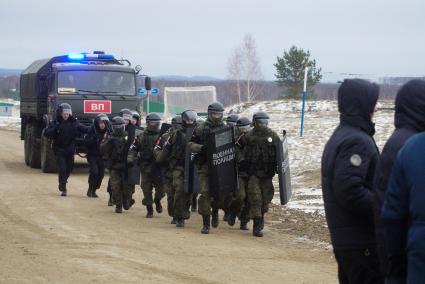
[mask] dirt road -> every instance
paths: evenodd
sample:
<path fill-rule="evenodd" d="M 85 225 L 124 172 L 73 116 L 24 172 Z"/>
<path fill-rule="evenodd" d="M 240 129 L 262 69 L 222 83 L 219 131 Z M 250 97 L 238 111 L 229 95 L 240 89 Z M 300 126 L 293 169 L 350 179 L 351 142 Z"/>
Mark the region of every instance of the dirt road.
<path fill-rule="evenodd" d="M 142 207 L 140 190 L 136 192 L 137 203 L 131 210 L 122 214 L 115 214 L 111 208 L 106 206 L 107 198 L 104 185 L 100 190 L 98 199 L 90 199 L 85 196 L 87 185 L 87 168 L 79 164 L 70 179 L 68 197 L 60 197 L 57 188 L 57 176 L 53 174 L 42 174 L 40 170 L 26 167 L 23 161 L 23 145 L 16 132 L 0 130 L 0 283 L 180 283 L 336 283 L 336 265 L 331 253 L 308 244 L 297 242 L 294 236 L 265 228 L 265 238 L 253 238 L 250 232 L 245 232 L 222 223 L 208 235 L 200 235 L 201 217 L 195 213 L 182 230 L 168 223 L 171 219 L 164 214 L 150 219 L 144 219 L 145 211 Z"/>

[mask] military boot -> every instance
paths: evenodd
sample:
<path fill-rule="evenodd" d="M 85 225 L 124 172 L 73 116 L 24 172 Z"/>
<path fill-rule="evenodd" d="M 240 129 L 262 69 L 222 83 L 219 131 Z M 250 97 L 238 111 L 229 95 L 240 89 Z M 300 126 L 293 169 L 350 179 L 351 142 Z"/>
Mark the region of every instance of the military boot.
<path fill-rule="evenodd" d="M 92 197 L 93 189 L 92 185 L 89 185 L 87 192 L 87 197 Z"/>
<path fill-rule="evenodd" d="M 135 201 L 132 197 L 129 201 L 129 210 L 135 203 Z"/>
<path fill-rule="evenodd" d="M 212 215 L 211 224 L 213 228 L 217 228 L 219 224 L 219 222 L 218 209 L 213 209 L 212 211 Z"/>
<path fill-rule="evenodd" d="M 248 221 L 242 220 L 240 222 L 240 230 L 248 230 L 247 223 L 248 225 Z"/>
<path fill-rule="evenodd" d="M 236 217 L 237 217 L 235 214 L 231 213 L 230 215 L 229 213 L 228 219 L 227 221 L 230 226 L 234 226 L 234 225 L 236 221 Z"/>
<path fill-rule="evenodd" d="M 183 228 L 184 226 L 185 221 L 184 218 L 180 217 L 181 218 L 177 218 L 176 225 L 176 227 Z"/>
<path fill-rule="evenodd" d="M 162 204 L 161 206 L 161 201 L 160 199 L 156 199 L 154 200 L 155 204 L 155 209 L 157 212 L 157 213 L 161 214 L 163 211 Z"/>
<path fill-rule="evenodd" d="M 116 205 L 115 212 L 116 213 L 122 213 L 123 212 L 122 209 L 122 205 Z"/>
<path fill-rule="evenodd" d="M 173 217 L 171 223 L 172 224 L 176 224 L 177 222 L 177 218 L 175 217 Z"/>
<path fill-rule="evenodd" d="M 261 227 L 261 217 L 257 217 L 255 218 L 254 218 L 253 235 L 254 236 L 259 237 L 263 237 L 263 235 Z"/>
<path fill-rule="evenodd" d="M 96 194 L 96 190 L 97 189 L 93 188 L 92 193 L 92 197 L 94 198 L 98 198 L 98 195 Z"/>
<path fill-rule="evenodd" d="M 209 234 L 210 228 L 210 216 L 208 215 L 202 215 L 203 219 L 203 228 L 201 229 L 201 233 L 204 234 Z"/>
<path fill-rule="evenodd" d="M 67 196 L 67 191 L 66 184 L 61 184 L 59 185 L 59 189 L 62 193 L 61 194 L 61 196 Z"/>
<path fill-rule="evenodd" d="M 153 218 L 153 206 L 151 205 L 147 205 L 146 207 L 147 211 L 146 218 Z"/>

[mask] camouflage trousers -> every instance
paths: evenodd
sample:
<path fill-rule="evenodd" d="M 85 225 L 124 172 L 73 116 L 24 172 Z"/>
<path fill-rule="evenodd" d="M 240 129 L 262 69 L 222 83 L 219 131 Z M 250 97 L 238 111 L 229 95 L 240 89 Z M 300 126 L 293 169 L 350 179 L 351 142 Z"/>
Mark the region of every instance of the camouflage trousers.
<path fill-rule="evenodd" d="M 146 206 L 151 205 L 153 204 L 154 200 L 161 200 L 165 195 L 163 187 L 163 185 L 159 183 L 154 182 L 154 181 L 150 176 L 148 173 L 142 172 L 141 175 L 141 186 L 143 193 L 144 198 L 143 196 L 142 204 Z M 155 187 L 155 193 L 153 198 L 153 191 Z"/>
<path fill-rule="evenodd" d="M 116 170 L 112 169 L 110 172 L 110 179 L 109 179 L 111 187 L 113 201 L 114 201 L 115 205 L 120 206 L 124 205 L 123 204 L 123 200 L 128 200 L 129 196 L 131 196 L 131 189 L 128 185 L 127 187 L 124 177 L 124 172 L 121 170 Z"/>
<path fill-rule="evenodd" d="M 212 209 L 222 209 L 227 212 L 227 210 L 230 204 L 232 197 L 231 195 L 223 196 L 218 197 L 220 198 L 212 198 L 210 194 L 209 187 L 209 176 L 205 173 L 199 173 L 200 183 L 200 195 L 198 201 L 198 213 L 202 215 L 212 215 Z"/>
<path fill-rule="evenodd" d="M 238 179 L 238 186 L 235 192 L 234 192 L 230 201 L 228 204 L 227 211 L 231 214 L 237 216 L 240 220 L 245 221 L 249 220 L 248 212 L 249 214 L 249 209 L 247 199 L 248 183 L 249 177 L 243 177 L 239 176 Z"/>
<path fill-rule="evenodd" d="M 184 171 L 174 169 L 173 172 L 172 184 L 170 192 L 170 199 L 171 197 L 170 203 L 172 203 L 173 215 L 172 217 L 179 218 L 183 218 L 188 219 L 190 216 L 189 210 L 192 194 L 188 193 L 184 191 L 184 186 L 183 182 L 184 178 Z"/>
<path fill-rule="evenodd" d="M 263 214 L 267 212 L 274 195 L 274 189 L 272 181 L 272 178 L 260 178 L 253 175 L 249 177 L 247 189 L 247 198 L 249 206 L 249 217 L 253 219 L 253 218 L 262 217 Z"/>

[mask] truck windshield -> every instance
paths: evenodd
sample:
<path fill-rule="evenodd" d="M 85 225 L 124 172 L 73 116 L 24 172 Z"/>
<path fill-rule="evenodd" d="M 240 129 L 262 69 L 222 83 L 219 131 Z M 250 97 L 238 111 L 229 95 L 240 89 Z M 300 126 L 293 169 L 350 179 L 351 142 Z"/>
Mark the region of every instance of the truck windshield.
<path fill-rule="evenodd" d="M 82 70 L 76 71 L 58 71 L 58 94 L 97 94 L 120 95 L 136 95 L 134 74 L 127 72 L 108 71 L 94 70 L 92 71 Z"/>

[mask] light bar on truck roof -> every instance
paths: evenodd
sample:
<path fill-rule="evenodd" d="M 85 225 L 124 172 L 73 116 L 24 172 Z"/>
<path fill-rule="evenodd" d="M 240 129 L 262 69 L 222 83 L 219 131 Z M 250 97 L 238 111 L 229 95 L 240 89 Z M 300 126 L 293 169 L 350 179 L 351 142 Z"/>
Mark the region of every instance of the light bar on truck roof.
<path fill-rule="evenodd" d="M 114 56 L 110 54 L 97 54 L 79 53 L 73 53 L 75 54 L 70 54 L 68 55 L 68 59 L 74 61 L 86 60 L 101 59 L 111 60 L 114 59 Z"/>

